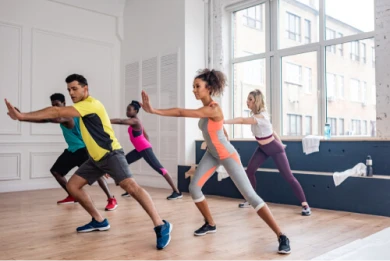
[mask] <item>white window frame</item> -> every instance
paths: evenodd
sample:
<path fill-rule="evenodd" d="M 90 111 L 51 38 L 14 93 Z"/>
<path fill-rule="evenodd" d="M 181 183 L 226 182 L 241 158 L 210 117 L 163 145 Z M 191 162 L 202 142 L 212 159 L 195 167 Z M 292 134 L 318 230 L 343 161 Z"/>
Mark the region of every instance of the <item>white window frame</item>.
<path fill-rule="evenodd" d="M 280 26 L 279 15 L 284 15 L 286 14 L 279 14 L 279 1 L 275 0 L 245 0 L 237 3 L 225 6 L 225 10 L 230 18 L 228 32 L 231 41 L 227 44 L 230 46 L 230 71 L 231 75 L 230 79 L 233 79 L 233 68 L 235 63 L 249 61 L 259 59 L 266 59 L 266 79 L 267 107 L 271 117 L 274 130 L 282 136 L 285 140 L 298 138 L 294 136 L 283 135 L 282 130 L 282 98 L 282 81 L 281 70 L 283 57 L 297 55 L 312 52 L 317 52 L 317 84 L 318 92 L 318 103 L 317 128 L 320 136 L 323 132 L 327 117 L 326 82 L 326 70 L 325 61 L 326 55 L 325 47 L 331 45 L 338 45 L 371 38 L 375 38 L 375 31 L 365 32 L 333 39 L 325 40 L 325 30 L 326 26 L 325 21 L 325 0 L 319 0 L 319 33 L 318 41 L 297 46 L 278 49 L 279 41 L 280 37 L 285 37 L 286 30 Z M 265 4 L 265 21 L 264 25 L 266 41 L 265 42 L 265 52 L 244 57 L 240 57 L 234 58 L 232 42 L 233 37 L 232 32 L 233 12 L 241 10 L 259 4 Z M 230 112 L 233 116 L 233 99 L 230 99 Z M 344 140 L 353 139 L 356 137 L 343 137 L 337 139 Z"/>

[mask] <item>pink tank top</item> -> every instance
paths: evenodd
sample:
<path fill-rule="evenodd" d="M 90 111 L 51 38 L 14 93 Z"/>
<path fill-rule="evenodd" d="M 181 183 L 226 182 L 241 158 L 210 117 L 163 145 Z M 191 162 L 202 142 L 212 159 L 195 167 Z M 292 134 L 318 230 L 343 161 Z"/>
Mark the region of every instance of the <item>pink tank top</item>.
<path fill-rule="evenodd" d="M 139 152 L 152 147 L 151 143 L 146 139 L 143 133 L 143 129 L 142 126 L 140 130 L 136 130 L 129 126 L 128 131 L 130 139 L 130 140 L 137 151 Z"/>

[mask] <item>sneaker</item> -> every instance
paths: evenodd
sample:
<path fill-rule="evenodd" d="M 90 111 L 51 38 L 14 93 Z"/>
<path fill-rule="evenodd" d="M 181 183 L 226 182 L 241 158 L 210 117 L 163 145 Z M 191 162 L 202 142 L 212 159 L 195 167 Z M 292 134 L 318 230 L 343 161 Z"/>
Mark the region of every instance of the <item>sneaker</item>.
<path fill-rule="evenodd" d="M 311 214 L 311 210 L 309 206 L 305 206 L 303 207 L 302 208 L 302 213 L 301 211 L 302 216 L 310 216 Z"/>
<path fill-rule="evenodd" d="M 173 225 L 168 222 L 164 220 L 163 219 L 164 224 L 156 227 L 154 229 L 156 234 L 157 240 L 156 248 L 159 250 L 163 249 L 170 243 L 171 237 L 171 233 L 173 226 Z"/>
<path fill-rule="evenodd" d="M 107 206 L 105 208 L 106 211 L 111 211 L 115 210 L 118 206 L 117 202 L 115 198 L 116 197 L 111 197 L 113 198 L 110 198 L 107 200 L 108 202 Z"/>
<path fill-rule="evenodd" d="M 279 238 L 279 244 L 278 253 L 281 254 L 289 254 L 291 251 L 289 243 L 289 239 L 284 235 L 280 235 Z"/>
<path fill-rule="evenodd" d="M 168 195 L 167 200 L 172 200 L 179 199 L 183 197 L 182 193 L 177 193 L 176 191 L 172 191 L 174 192 L 169 196 Z"/>
<path fill-rule="evenodd" d="M 203 226 L 194 232 L 194 235 L 197 236 L 201 236 L 205 235 L 209 233 L 216 233 L 217 229 L 216 231 L 216 226 L 212 226 L 207 223 L 209 222 L 206 222 Z"/>
<path fill-rule="evenodd" d="M 64 204 L 77 203 L 77 202 L 72 196 L 68 195 L 69 196 L 64 199 L 59 201 L 57 201 L 57 204 Z"/>
<path fill-rule="evenodd" d="M 107 219 L 105 219 L 101 222 L 97 222 L 94 218 L 91 219 L 93 220 L 89 223 L 83 226 L 77 228 L 76 230 L 81 233 L 82 232 L 100 231 L 104 231 L 109 229 L 110 227 L 110 226 Z"/>
<path fill-rule="evenodd" d="M 131 197 L 131 195 L 127 192 L 124 193 L 120 196 L 125 197 Z"/>
<path fill-rule="evenodd" d="M 252 206 L 248 203 L 250 202 L 245 201 L 244 203 L 240 203 L 239 206 L 239 208 L 247 208 Z"/>

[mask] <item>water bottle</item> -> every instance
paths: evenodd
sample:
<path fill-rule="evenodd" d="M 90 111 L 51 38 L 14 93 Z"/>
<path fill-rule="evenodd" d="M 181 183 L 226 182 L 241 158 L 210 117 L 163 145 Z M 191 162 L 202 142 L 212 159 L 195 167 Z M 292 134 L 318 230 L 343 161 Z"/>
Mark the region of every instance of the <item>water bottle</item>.
<path fill-rule="evenodd" d="M 326 123 L 325 126 L 324 133 L 324 137 L 327 141 L 328 140 L 331 138 L 331 128 L 329 123 Z"/>
<path fill-rule="evenodd" d="M 372 158 L 370 157 L 372 156 L 368 155 L 366 160 L 366 164 L 367 168 L 366 171 L 366 176 L 370 176 L 369 177 L 373 176 Z"/>

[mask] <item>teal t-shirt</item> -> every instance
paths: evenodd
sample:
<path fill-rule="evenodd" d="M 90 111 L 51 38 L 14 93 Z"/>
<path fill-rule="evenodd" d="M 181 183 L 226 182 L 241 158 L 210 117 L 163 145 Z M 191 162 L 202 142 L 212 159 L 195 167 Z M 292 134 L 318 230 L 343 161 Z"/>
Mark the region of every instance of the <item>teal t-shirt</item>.
<path fill-rule="evenodd" d="M 74 152 L 82 148 L 86 147 L 84 142 L 83 142 L 80 130 L 79 118 L 77 117 L 73 117 L 74 123 L 74 127 L 71 129 L 69 129 L 62 124 L 60 124 L 65 140 L 68 145 L 68 150 L 73 153 Z"/>

